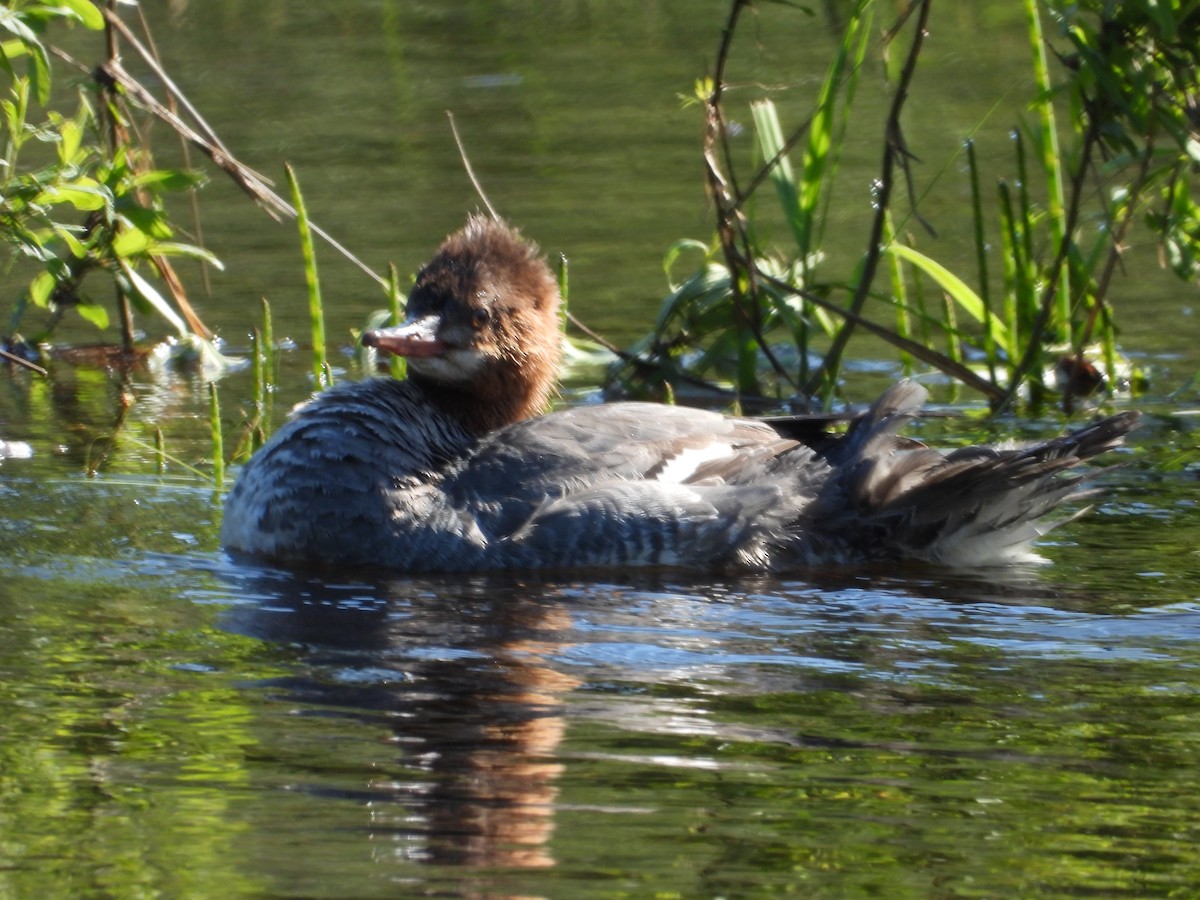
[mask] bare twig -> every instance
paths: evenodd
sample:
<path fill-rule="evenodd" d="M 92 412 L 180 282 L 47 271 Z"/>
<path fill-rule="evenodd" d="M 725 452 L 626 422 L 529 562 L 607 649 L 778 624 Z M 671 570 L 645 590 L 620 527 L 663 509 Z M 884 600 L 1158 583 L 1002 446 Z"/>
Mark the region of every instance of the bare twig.
<path fill-rule="evenodd" d="M 127 351 L 133 348 L 135 340 L 132 306 L 128 295 L 121 282 L 117 281 L 114 285 L 117 299 L 117 305 L 121 329 L 123 345 Z M 128 144 L 128 133 L 107 101 L 100 106 L 100 114 L 107 127 L 110 155 L 115 154 L 119 148 Z M 109 65 L 120 65 L 120 47 L 116 30 L 110 21 L 106 21 L 105 33 L 106 57 Z M 116 92 L 111 83 L 101 82 L 101 94 L 115 104 Z M 99 7 L 106 15 L 106 20 L 112 16 L 112 8 L 117 0 L 107 0 Z"/>
<path fill-rule="evenodd" d="M 500 221 L 501 218 L 489 200 L 474 172 L 457 128 L 453 113 L 447 109 L 446 115 L 465 170 L 468 177 L 494 221 Z"/>
<path fill-rule="evenodd" d="M 565 318 L 575 328 L 583 332 L 584 336 L 599 344 L 619 360 L 641 372 L 653 372 L 662 370 L 662 365 L 651 360 L 643 359 L 636 354 L 619 347 L 599 332 L 592 329 L 573 313 L 568 311 Z M 676 367 L 673 374 L 680 382 L 723 396 L 733 396 L 730 391 Z M 737 394 L 737 401 L 770 404 L 779 402 L 769 397 L 749 397 L 743 394 Z"/>
<path fill-rule="evenodd" d="M 804 299 L 808 303 L 821 308 L 874 335 L 984 394 L 991 400 L 996 400 L 1004 394 L 1001 389 L 964 365 L 933 349 L 877 324 L 853 311 L 760 271 L 759 276 L 766 283 L 781 291 L 789 292 Z"/>
<path fill-rule="evenodd" d="M 292 205 L 277 194 L 262 176 L 236 159 L 220 145 L 203 136 L 155 98 L 119 64 L 111 61 L 97 68 L 95 75 L 101 81 L 107 80 L 121 87 L 128 96 L 195 146 L 223 171 L 270 215 L 278 220 L 281 215 L 296 218 L 296 211 Z M 310 223 L 311 230 L 319 236 L 378 284 L 385 287 L 387 282 L 329 234 L 314 224 Z"/>
<path fill-rule="evenodd" d="M 1125 212 L 1114 229 L 1110 226 L 1111 239 L 1105 265 L 1097 282 L 1095 291 L 1097 302 L 1092 309 L 1087 322 L 1079 337 L 1076 354 L 1081 354 L 1084 347 L 1091 342 L 1097 316 L 1104 303 L 1113 275 L 1125 249 L 1124 240 L 1138 208 L 1138 200 L 1149 176 L 1154 154 L 1154 134 L 1149 134 L 1143 153 L 1141 163 L 1133 186 L 1128 193 Z"/>
<path fill-rule="evenodd" d="M 120 86 L 128 96 L 202 152 L 273 218 L 296 218 L 296 210 L 274 191 L 270 180 L 235 158 L 158 62 L 153 52 L 143 45 L 114 10 L 102 8 L 110 33 L 118 33 L 146 63 L 161 81 L 168 92 L 183 107 L 195 124 L 195 128 L 186 122 L 174 111 L 158 100 L 124 69 L 117 57 L 113 56 L 94 73 L 100 83 L 109 82 Z M 343 245 L 318 226 L 310 222 L 311 230 L 377 283 L 386 287 L 386 282 Z"/>
<path fill-rule="evenodd" d="M 44 368 L 16 354 L 10 352 L 0 347 L 0 358 L 29 369 L 43 376 L 48 375 L 48 371 Z"/>
<path fill-rule="evenodd" d="M 203 226 L 197 192 L 193 190 L 187 193 L 192 221 L 191 226 L 195 243 L 201 247 L 205 246 Z M 138 5 L 137 13 L 142 32 L 145 37 L 148 52 L 158 70 L 162 69 L 161 57 L 145 14 L 144 5 Z M 199 263 L 197 267 L 205 296 L 211 295 L 211 283 L 208 267 Z M 187 141 L 178 136 L 184 167 L 191 169 L 192 165 L 191 149 Z M 175 105 L 178 101 L 174 93 L 169 89 L 165 103 L 173 112 L 177 112 Z M 182 294 L 178 294 L 176 298 L 181 300 L 181 311 L 187 316 L 190 305 Z M 211 338 L 212 334 L 206 334 L 205 338 Z"/>
<path fill-rule="evenodd" d="M 217 133 L 212 129 L 161 66 L 154 52 L 145 47 L 114 10 L 104 7 L 102 10 L 109 28 L 117 31 L 137 53 L 161 81 L 168 92 L 188 113 L 209 142 L 224 151 L 226 150 Z"/>
<path fill-rule="evenodd" d="M 741 208 L 742 196 L 737 186 L 728 129 L 724 117 L 722 103 L 725 81 L 725 72 L 732 46 L 733 37 L 742 11 L 750 5 L 749 0 L 733 0 L 726 26 L 723 30 L 714 71 L 712 89 L 706 101 L 706 123 L 704 153 L 706 180 L 716 208 L 718 237 L 730 272 L 735 315 L 747 329 L 777 375 L 794 386 L 794 380 L 778 360 L 762 332 L 760 297 L 751 243 Z M 725 164 L 723 168 L 716 149 L 719 140 Z M 738 273 L 746 274 L 746 285 L 744 289 Z"/>

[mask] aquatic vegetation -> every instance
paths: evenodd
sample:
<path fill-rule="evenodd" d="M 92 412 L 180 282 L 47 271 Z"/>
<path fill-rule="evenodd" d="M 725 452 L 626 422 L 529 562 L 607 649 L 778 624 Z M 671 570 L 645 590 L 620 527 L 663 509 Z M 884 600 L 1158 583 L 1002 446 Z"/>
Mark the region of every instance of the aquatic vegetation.
<path fill-rule="evenodd" d="M 792 394 L 803 400 L 833 395 L 851 339 L 864 331 L 893 345 L 907 365 L 915 358 L 980 392 L 999 410 L 1022 392 L 1036 403 L 1058 395 L 1069 408 L 1073 398 L 1096 390 L 1129 388 L 1136 375 L 1121 358 L 1109 291 L 1133 226 L 1143 220 L 1178 276 L 1192 280 L 1200 269 L 1200 230 L 1193 172 L 1200 158 L 1199 9 L 1195 4 L 1025 2 L 1032 86 L 1027 115 L 1011 127 L 1014 173 L 981 171 L 971 135 L 949 153 L 965 172 L 971 200 L 974 273 L 956 271 L 923 247 L 917 235 L 934 229 L 921 215 L 916 158 L 938 150 L 909 147 L 903 126 L 933 2 L 913 0 L 875 38 L 876 3 L 859 0 L 845 19 L 840 42 L 807 116 L 788 133 L 767 90 L 749 101 L 757 155 L 748 164 L 731 135 L 737 116 L 725 94 L 740 20 L 752 4 L 733 0 L 712 76 L 697 83 L 695 101 L 705 113 L 704 159 L 717 227 L 711 242 L 679 242 L 666 255 L 669 271 L 684 249 L 701 250 L 701 264 L 665 298 L 655 326 L 613 376 L 625 390 L 640 392 L 665 380 L 720 379 L 744 396 Z M 881 165 L 872 189 L 873 217 L 865 226 L 865 250 L 838 273 L 821 240 L 863 65 L 882 60 L 892 88 L 880 139 Z M 790 242 L 782 249 L 772 242 L 771 216 L 781 216 Z M 891 305 L 894 325 L 883 325 L 867 303 Z M 770 182 L 779 208 L 757 202 L 757 192 Z M 944 299 L 934 309 L 924 304 L 927 283 Z M 774 6 L 770 15 L 801 16 L 809 13 Z M 887 264 L 888 284 L 875 283 L 882 263 Z"/>
<path fill-rule="evenodd" d="M 714 386 L 731 406 L 829 403 L 841 387 L 847 359 L 890 343 L 903 367 L 936 369 L 1003 409 L 1017 399 L 1038 402 L 1136 386 L 1138 374 L 1122 356 L 1110 290 L 1133 231 L 1158 239 L 1164 263 L 1184 279 L 1200 273 L 1200 238 L 1193 169 L 1200 158 L 1196 77 L 1200 13 L 1194 5 L 1024 2 L 1031 77 L 1026 110 L 1011 127 L 1011 166 L 983 160 L 973 133 L 948 148 L 911 147 L 905 138 L 933 0 L 912 0 L 892 19 L 872 0 L 857 0 L 840 17 L 828 14 L 841 33 L 817 87 L 804 86 L 809 112 L 791 125 L 795 105 L 730 76 L 747 42 L 736 38 L 749 2 L 731 0 L 712 74 L 698 81 L 691 102 L 704 116 L 705 187 L 714 201 L 715 233 L 707 240 L 679 239 L 665 254 L 670 289 L 648 334 L 625 351 L 586 331 L 600 357 L 618 359 L 607 377 L 616 392 L 674 394 L 680 384 Z M 296 218 L 307 285 L 314 388 L 332 383 L 314 241 L 320 237 L 385 289 L 391 319 L 400 314 L 401 278 L 373 273 L 309 219 L 295 174 L 289 169 L 290 198 L 285 200 L 231 154 L 117 12 L 80 0 L 58 4 L 29 0 L 0 7 L 8 98 L 3 101 L 0 232 L 27 287 L 12 301 L 0 347 L 23 360 L 35 360 L 68 314 L 120 332 L 113 344 L 132 358 L 169 366 L 191 362 L 203 381 L 218 378 L 228 364 L 195 311 L 171 260 L 183 257 L 218 266 L 195 227 L 184 229 L 168 215 L 168 197 L 193 193 L 206 179 L 197 167 L 159 168 L 139 137 L 141 120 L 163 124 L 275 218 Z M 880 126 L 880 165 L 854 254 L 834 249 L 828 237 L 849 136 Z M 225 407 L 243 410 L 239 436 L 222 445 L 230 460 L 245 459 L 270 434 L 276 350 L 268 308 L 251 344 L 252 398 Z M 929 182 L 961 178 L 970 209 L 969 263 L 949 258 L 930 240 L 921 202 Z M 105 56 L 76 95 L 51 92 L 51 56 L 74 62 L 46 41 L 49 30 L 72 25 L 95 31 Z M 864 72 L 884 71 L 889 91 L 882 122 L 863 123 Z M 173 335 L 161 352 L 138 348 L 134 315 L 152 318 Z M 138 56 L 154 73 L 161 100 L 122 66 L 118 49 Z M 759 17 L 815 15 L 788 3 L 754 9 Z M 567 354 L 594 371 L 597 352 Z M 920 160 L 946 158 L 929 176 Z M 581 324 L 569 316 L 564 325 L 577 335 Z"/>
<path fill-rule="evenodd" d="M 213 337 L 193 309 L 170 260 L 181 257 L 221 265 L 202 245 L 181 242 L 163 204 L 166 194 L 191 191 L 205 180 L 195 169 L 159 169 L 131 122 L 127 96 L 110 75 L 120 67 L 111 14 L 84 0 L 55 4 L 34 0 L 4 8 L 0 25 L 11 38 L 3 43 L 4 67 L 9 77 L 7 98 L 0 102 L 3 149 L 0 169 L 0 233 L 11 254 L 26 264 L 18 271 L 31 272 L 26 289 L 13 304 L 2 338 L 5 348 L 26 348 L 23 356 L 49 338 L 62 318 L 72 312 L 103 330 L 111 324 L 110 309 L 98 299 L 97 280 L 115 289 L 117 322 L 123 347 L 131 351 L 135 342 L 134 313 L 158 316 L 184 345 Z M 108 33 L 108 61 L 95 70 L 92 85 L 77 92 L 73 113 L 60 112 L 61 102 L 52 102 L 51 49 L 42 38 L 49 25 L 65 23 Z M 48 313 L 37 325 L 30 321 L 31 308 Z"/>

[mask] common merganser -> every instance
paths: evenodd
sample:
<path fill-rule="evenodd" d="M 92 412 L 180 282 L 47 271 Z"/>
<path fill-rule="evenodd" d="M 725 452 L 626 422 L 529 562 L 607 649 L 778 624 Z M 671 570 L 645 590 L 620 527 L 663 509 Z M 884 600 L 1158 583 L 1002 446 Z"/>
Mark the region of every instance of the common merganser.
<path fill-rule="evenodd" d="M 1035 559 L 1029 544 L 1054 524 L 1047 516 L 1077 489 L 1082 476 L 1065 471 L 1119 444 L 1138 418 L 1127 411 L 1050 441 L 1015 448 L 974 446 L 943 453 L 896 435 L 924 401 L 925 389 L 909 381 L 891 388 L 841 436 L 799 441 L 784 425 L 683 407 L 637 402 L 588 405 L 540 415 L 555 385 L 561 345 L 558 286 L 535 246 L 503 223 L 476 216 L 447 240 L 415 279 L 403 325 L 364 334 L 363 343 L 408 358 L 408 379 L 373 378 L 328 389 L 301 406 L 243 468 L 225 503 L 222 541 L 227 550 L 285 563 L 338 568 L 368 567 L 415 573 L 558 567 L 670 566 L 750 572 L 795 572 L 808 566 L 912 558 L 961 567 Z"/>

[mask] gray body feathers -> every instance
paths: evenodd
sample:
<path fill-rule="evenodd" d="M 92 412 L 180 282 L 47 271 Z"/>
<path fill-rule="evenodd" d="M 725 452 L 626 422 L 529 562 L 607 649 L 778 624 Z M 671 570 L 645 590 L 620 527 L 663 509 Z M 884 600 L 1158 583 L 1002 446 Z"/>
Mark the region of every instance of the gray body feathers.
<path fill-rule="evenodd" d="M 284 562 L 340 567 L 377 567 L 414 573 L 519 568 L 657 565 L 749 571 L 791 571 L 818 564 L 915 558 L 955 565 L 998 563 L 1030 557 L 1029 543 L 1047 529 L 1047 516 L 1076 489 L 1080 477 L 1064 471 L 1117 445 L 1136 422 L 1136 413 L 1120 414 L 1069 435 L 1025 448 L 972 447 L 944 454 L 895 436 L 924 400 L 924 389 L 907 382 L 890 389 L 843 437 L 808 446 L 762 422 L 678 407 L 633 403 L 580 407 L 508 425 L 476 441 L 410 384 L 379 379 L 332 389 L 301 408 L 244 469 L 227 500 L 222 540 L 229 549 Z"/>

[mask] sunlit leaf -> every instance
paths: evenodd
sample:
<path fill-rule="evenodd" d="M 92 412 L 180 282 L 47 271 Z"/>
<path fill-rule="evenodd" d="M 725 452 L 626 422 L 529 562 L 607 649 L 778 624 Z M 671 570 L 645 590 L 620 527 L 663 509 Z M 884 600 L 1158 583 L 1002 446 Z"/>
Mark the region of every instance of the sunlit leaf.
<path fill-rule="evenodd" d="M 91 211 L 104 208 L 111 197 L 104 187 L 91 178 L 80 178 L 73 182 L 47 187 L 37 198 L 35 202 L 48 205 L 67 203 L 80 211 Z"/>
<path fill-rule="evenodd" d="M 31 60 L 32 64 L 29 73 L 30 84 L 39 103 L 44 104 L 49 102 L 51 87 L 50 64 L 46 50 L 38 43 L 33 49 Z"/>
<path fill-rule="evenodd" d="M 122 260 L 144 253 L 150 246 L 152 242 L 149 235 L 137 228 L 123 228 L 112 242 L 111 248 L 114 255 Z"/>
<path fill-rule="evenodd" d="M 57 0 L 61 5 L 72 13 L 87 28 L 91 30 L 100 30 L 104 28 L 104 18 L 98 7 L 90 0 Z"/>
<path fill-rule="evenodd" d="M 12 40 L 0 41 L 0 54 L 4 59 L 6 63 L 6 67 L 11 73 L 11 61 L 24 55 L 29 52 L 29 47 L 26 42 L 18 39 L 10 39 Z"/>
<path fill-rule="evenodd" d="M 56 285 L 56 280 L 50 272 L 44 271 L 34 277 L 29 286 L 28 292 L 30 300 L 39 307 L 46 308 Z"/>
<path fill-rule="evenodd" d="M 1200 140 L 1194 137 L 1189 137 L 1185 144 L 1185 150 L 1188 156 L 1195 162 L 1200 164 Z"/>
<path fill-rule="evenodd" d="M 123 218 L 134 228 L 155 240 L 165 240 L 175 236 L 164 212 L 137 205 L 121 205 L 120 211 Z"/>
<path fill-rule="evenodd" d="M 76 304 L 76 309 L 81 318 L 101 329 L 107 328 L 109 324 L 109 316 L 105 307 L 101 304 L 88 302 Z"/>
<path fill-rule="evenodd" d="M 59 161 L 65 166 L 73 165 L 77 160 L 83 136 L 83 127 L 78 121 L 66 120 L 59 127 L 60 140 L 58 146 Z"/>
<path fill-rule="evenodd" d="M 87 254 L 87 249 L 71 230 L 60 225 L 55 225 L 54 228 L 55 233 L 67 246 L 73 257 L 77 259 L 83 259 Z"/>
<path fill-rule="evenodd" d="M 38 37 L 21 16 L 14 12 L 6 6 L 0 6 L 0 27 L 15 35 L 29 48 L 41 48 Z"/>
<path fill-rule="evenodd" d="M 159 188 L 170 191 L 182 191 L 201 185 L 205 180 L 202 173 L 179 170 L 153 170 L 136 175 L 133 180 L 133 184 L 138 187 L 144 187 Z"/>
<path fill-rule="evenodd" d="M 886 246 L 885 251 L 901 258 L 915 266 L 930 277 L 970 316 L 988 327 L 996 344 L 1010 351 L 1008 331 L 1002 322 L 994 316 L 989 316 L 982 300 L 969 286 L 938 262 L 904 244 L 893 243 Z"/>
<path fill-rule="evenodd" d="M 153 254 L 165 256 L 179 256 L 201 260 L 222 271 L 224 267 L 220 260 L 211 252 L 204 248 L 193 245 L 173 242 L 154 242 L 150 249 Z"/>

